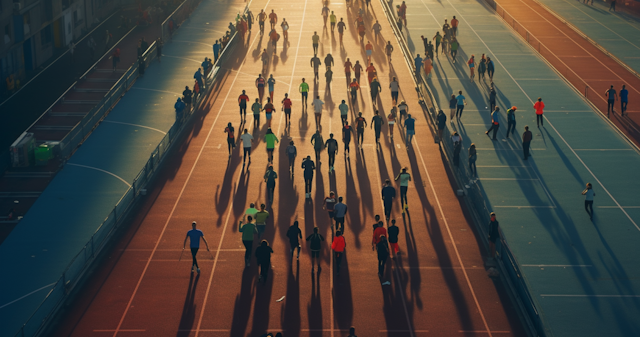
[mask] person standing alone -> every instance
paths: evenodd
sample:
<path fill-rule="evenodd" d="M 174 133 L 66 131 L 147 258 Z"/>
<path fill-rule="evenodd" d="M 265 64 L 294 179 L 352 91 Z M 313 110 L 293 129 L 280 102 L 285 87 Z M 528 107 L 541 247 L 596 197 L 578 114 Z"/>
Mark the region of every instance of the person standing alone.
<path fill-rule="evenodd" d="M 336 264 L 336 274 L 340 276 L 340 268 L 344 251 L 346 247 L 346 242 L 343 236 L 342 237 L 342 232 L 338 230 L 334 239 L 333 240 L 331 247 L 334 253 Z"/>
<path fill-rule="evenodd" d="M 532 134 L 528 126 L 525 126 L 525 131 L 523 134 L 523 148 L 524 160 L 528 160 L 528 158 L 530 155 L 529 153 L 530 145 L 532 138 Z"/>
<path fill-rule="evenodd" d="M 543 126 L 543 117 L 544 109 L 545 105 L 541 98 L 542 97 L 539 97 L 536 102 L 533 106 L 536 112 L 536 116 L 537 124 L 538 127 Z M 516 107 L 512 107 L 513 110 Z"/>
<path fill-rule="evenodd" d="M 196 269 L 198 274 L 200 274 L 200 269 L 198 265 L 196 256 L 200 246 L 200 239 L 201 237 L 207 247 L 207 251 L 209 251 L 208 243 L 202 231 L 196 228 L 196 223 L 194 220 L 192 223 L 192 229 L 187 232 L 185 239 L 183 243 L 183 251 L 185 248 L 186 242 L 188 237 L 190 240 L 190 247 L 192 255 L 192 274 Z"/>
<path fill-rule="evenodd" d="M 589 215 L 591 220 L 593 220 L 593 204 L 595 193 L 592 187 L 592 183 L 586 183 L 586 188 L 582 191 L 582 195 L 585 195 L 585 209 L 586 211 Z"/>
<path fill-rule="evenodd" d="M 404 214 L 404 210 L 408 210 L 408 203 L 407 196 L 408 184 L 410 180 L 411 182 L 411 176 L 407 171 L 407 167 L 404 167 L 399 174 L 395 177 L 395 181 L 400 181 L 400 192 L 401 202 Z"/>

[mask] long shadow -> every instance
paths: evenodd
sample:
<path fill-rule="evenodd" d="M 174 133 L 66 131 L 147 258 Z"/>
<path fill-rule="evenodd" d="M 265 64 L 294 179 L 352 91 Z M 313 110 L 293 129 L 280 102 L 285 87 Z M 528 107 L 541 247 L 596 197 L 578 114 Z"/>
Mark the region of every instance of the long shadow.
<path fill-rule="evenodd" d="M 255 296 L 253 320 L 252 328 L 250 336 L 259 336 L 264 333 L 265 333 L 268 328 L 270 317 L 270 305 L 272 294 L 274 278 L 271 270 L 267 279 L 266 284 L 255 284 L 256 291 Z M 243 313 L 248 316 L 246 311 Z M 234 336 L 236 335 L 232 334 L 230 335 Z M 258 268 L 254 269 L 257 271 Z"/>
<path fill-rule="evenodd" d="M 284 306 L 281 323 L 282 329 L 287 332 L 287 336 L 296 337 L 300 336 L 301 322 L 301 317 L 300 313 L 301 309 L 300 304 L 300 293 L 299 276 L 300 266 L 299 262 L 295 262 L 295 267 L 293 267 L 288 268 L 288 274 L 286 292 L 286 300 Z M 294 276 L 293 269 L 295 268 L 295 274 Z"/>
<path fill-rule="evenodd" d="M 354 205 L 361 205 L 361 200 L 357 191 L 356 190 L 355 181 L 351 165 L 351 160 L 344 156 L 345 160 L 345 165 L 346 183 L 345 190 L 349 200 L 343 200 L 349 208 L 349 204 Z M 348 210 L 345 221 L 345 230 L 350 229 L 354 236 L 356 249 L 361 249 L 360 233 L 364 230 L 365 226 L 359 213 L 353 214 L 354 210 Z M 357 213 L 359 208 L 355 208 Z"/>
<path fill-rule="evenodd" d="M 311 276 L 311 298 L 307 306 L 307 313 L 310 332 L 309 335 L 311 337 L 322 337 L 323 335 L 322 328 L 323 330 L 323 320 L 321 299 L 320 272 L 315 273 L 317 274 Z"/>
<path fill-rule="evenodd" d="M 183 337 L 189 336 L 195 320 L 196 314 L 196 307 L 194 303 L 195 296 L 196 290 L 200 275 L 199 273 L 194 276 L 194 273 L 191 273 L 187 293 L 184 304 L 180 322 L 177 337 Z"/>
<path fill-rule="evenodd" d="M 244 268 L 242 275 L 242 281 L 240 293 L 236 297 L 232 322 L 231 327 L 230 336 L 243 336 L 246 334 L 246 330 L 248 326 L 249 317 L 248 312 L 251 307 L 251 301 L 255 294 L 255 290 L 256 286 L 254 282 L 255 281 L 254 277 L 255 269 L 249 268 Z"/>
<path fill-rule="evenodd" d="M 333 307 L 336 324 L 336 328 L 340 330 L 348 330 L 351 325 L 352 327 L 353 317 L 353 297 L 351 285 L 350 273 L 348 263 L 348 251 L 345 250 L 342 259 L 341 271 L 339 276 L 334 273 L 334 286 L 332 295 L 334 299 Z"/>

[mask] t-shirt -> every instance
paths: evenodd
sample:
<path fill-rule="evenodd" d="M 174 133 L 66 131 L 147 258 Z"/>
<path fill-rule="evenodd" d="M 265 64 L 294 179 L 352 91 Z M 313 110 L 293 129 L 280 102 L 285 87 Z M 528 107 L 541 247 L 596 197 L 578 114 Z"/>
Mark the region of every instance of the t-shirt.
<path fill-rule="evenodd" d="M 415 128 L 415 119 L 411 118 L 409 118 L 405 120 L 405 126 L 407 130 L 409 130 L 413 131 Z"/>
<path fill-rule="evenodd" d="M 269 87 L 269 91 L 274 91 L 275 79 L 273 78 L 269 78 L 267 81 Z"/>
<path fill-rule="evenodd" d="M 345 143 L 349 143 L 351 139 L 351 127 L 349 126 L 344 126 L 342 132 L 343 130 L 343 140 Z"/>
<path fill-rule="evenodd" d="M 543 110 L 545 106 L 543 102 L 541 101 L 539 101 L 534 104 L 534 109 L 536 110 L 536 114 L 538 115 L 542 115 L 543 114 Z"/>
<path fill-rule="evenodd" d="M 450 105 L 450 109 L 455 109 L 457 105 L 457 100 L 455 97 L 453 98 L 449 101 Z"/>
<path fill-rule="evenodd" d="M 278 140 L 275 134 L 271 133 L 265 135 L 265 140 L 267 145 L 267 149 L 274 149 L 275 147 L 275 143 L 279 141 Z"/>
<path fill-rule="evenodd" d="M 286 152 L 289 157 L 295 157 L 297 154 L 297 150 L 295 146 L 294 145 L 290 145 L 286 147 Z"/>
<path fill-rule="evenodd" d="M 266 178 L 267 186 L 274 187 L 275 185 L 275 180 L 278 177 L 276 172 L 272 170 L 269 170 L 265 173 L 264 178 L 265 180 Z"/>
<path fill-rule="evenodd" d="M 232 127 L 226 127 L 224 132 L 227 133 L 228 137 L 228 139 L 234 139 L 234 128 Z"/>
<path fill-rule="evenodd" d="M 359 129 L 361 130 L 365 128 L 365 122 L 366 122 L 364 117 L 358 117 L 356 120 L 357 129 Z"/>
<path fill-rule="evenodd" d="M 308 238 L 307 236 L 306 241 L 310 241 L 310 249 L 314 251 L 319 251 L 321 248 L 321 242 L 324 241 L 324 238 L 321 234 L 317 233 L 313 233 Z"/>
<path fill-rule="evenodd" d="M 347 209 L 347 205 L 341 202 L 340 202 L 336 204 L 335 205 L 334 207 L 335 217 L 340 218 L 344 217 L 346 215 Z"/>
<path fill-rule="evenodd" d="M 388 229 L 388 241 L 391 243 L 396 243 L 398 242 L 399 228 L 398 226 L 390 226 Z"/>
<path fill-rule="evenodd" d="M 336 140 L 331 138 L 326 141 L 325 146 L 327 149 L 329 155 L 334 155 L 338 147 L 338 144 Z"/>
<path fill-rule="evenodd" d="M 322 108 L 324 104 L 320 99 L 314 99 L 313 103 L 312 104 L 314 108 L 315 113 L 320 113 L 322 112 Z"/>
<path fill-rule="evenodd" d="M 373 124 L 375 129 L 378 130 L 380 130 L 382 125 L 383 120 L 381 116 L 377 115 L 374 115 L 372 119 L 372 124 Z"/>
<path fill-rule="evenodd" d="M 260 77 L 261 78 L 256 79 L 256 84 L 258 88 L 264 87 L 265 86 L 265 82 L 264 78 Z"/>
<path fill-rule="evenodd" d="M 312 175 L 315 169 L 315 165 L 313 161 L 309 159 L 310 160 L 307 160 L 303 161 L 302 166 L 303 167 L 305 176 Z"/>
<path fill-rule="evenodd" d="M 389 87 L 392 92 L 398 92 L 399 90 L 399 85 L 397 81 L 393 81 L 391 82 Z"/>
<path fill-rule="evenodd" d="M 341 115 L 347 115 L 349 110 L 348 104 L 342 103 L 339 105 L 339 109 L 341 113 Z"/>
<path fill-rule="evenodd" d="M 593 201 L 594 199 L 595 193 L 593 189 L 588 189 L 586 193 L 585 194 L 585 200 L 589 201 Z"/>
<path fill-rule="evenodd" d="M 342 21 L 337 24 L 337 25 L 339 33 L 342 33 L 343 32 L 346 25 L 343 21 Z"/>
<path fill-rule="evenodd" d="M 334 207 L 336 203 L 336 201 L 335 197 L 326 197 L 324 200 L 324 201 L 326 205 L 326 210 L 329 211 L 334 211 Z"/>
<path fill-rule="evenodd" d="M 314 44 L 318 44 L 319 42 L 319 36 L 316 34 L 312 36 L 313 45 Z"/>
<path fill-rule="evenodd" d="M 387 229 L 382 226 L 378 226 L 380 227 L 376 227 L 373 233 L 373 241 L 376 245 L 377 244 L 380 242 L 380 236 L 383 235 L 387 236 Z"/>
<path fill-rule="evenodd" d="M 396 193 L 396 189 L 391 186 L 385 186 L 382 190 L 382 197 L 385 203 L 385 204 L 393 202 L 392 201 L 394 197 L 395 199 Z"/>
<path fill-rule="evenodd" d="M 277 22 L 277 15 L 273 12 L 269 14 L 270 21 L 273 22 Z"/>
<path fill-rule="evenodd" d="M 259 263 L 269 263 L 270 261 L 271 254 L 273 253 L 273 249 L 268 246 L 264 246 L 260 245 L 256 250 L 255 255 L 258 262 Z"/>
<path fill-rule="evenodd" d="M 343 236 L 338 236 L 334 238 L 331 248 L 336 252 L 343 252 L 346 246 L 346 244 L 345 240 Z"/>
<path fill-rule="evenodd" d="M 314 57 L 311 59 L 311 63 L 314 69 L 317 69 L 321 64 L 321 62 L 319 58 L 318 57 Z"/>
<path fill-rule="evenodd" d="M 622 89 L 619 94 L 620 96 L 620 100 L 624 102 L 627 102 L 628 100 L 628 90 L 626 89 Z"/>
<path fill-rule="evenodd" d="M 254 114 L 260 114 L 260 112 L 262 109 L 262 105 L 260 103 L 256 102 L 252 105 L 251 110 L 252 110 Z"/>
<path fill-rule="evenodd" d="M 256 213 L 255 218 L 257 224 L 264 224 L 269 216 L 269 212 L 265 210 L 266 211 L 258 211 L 260 212 Z"/>
<path fill-rule="evenodd" d="M 612 89 L 608 89 L 610 90 L 607 90 L 608 95 L 608 99 L 611 100 L 615 100 L 615 98 L 616 90 Z"/>
<path fill-rule="evenodd" d="M 254 139 L 252 135 L 248 133 L 246 133 L 241 136 L 240 137 L 240 138 L 243 143 L 243 147 L 248 148 L 252 147 L 252 140 Z"/>
<path fill-rule="evenodd" d="M 316 150 L 320 150 L 322 149 L 324 145 L 324 141 L 322 135 L 319 133 L 317 133 L 312 136 L 311 142 L 314 146 L 315 151 Z"/>
<path fill-rule="evenodd" d="M 496 92 L 493 88 L 490 92 L 490 102 L 495 103 L 496 99 Z"/>
<path fill-rule="evenodd" d="M 331 14 L 330 17 L 330 22 L 332 23 L 336 23 L 337 19 L 335 15 L 336 14 Z"/>
<path fill-rule="evenodd" d="M 399 176 L 400 186 L 404 187 L 408 187 L 408 184 L 411 178 L 410 174 L 408 173 L 401 173 Z"/>
<path fill-rule="evenodd" d="M 415 61 L 415 64 L 416 70 L 420 70 L 422 66 L 423 59 L 420 57 L 416 57 L 414 61 Z"/>
<path fill-rule="evenodd" d="M 190 238 L 190 247 L 193 248 L 199 248 L 200 246 L 200 237 L 204 236 L 202 231 L 198 229 L 192 229 L 187 232 L 187 234 Z"/>
<path fill-rule="evenodd" d="M 299 243 L 299 238 L 301 238 L 301 230 L 298 228 L 300 227 L 290 226 L 286 234 L 292 246 L 297 246 Z"/>
<path fill-rule="evenodd" d="M 258 233 L 254 223 L 247 223 L 240 227 L 239 231 L 242 232 L 242 240 L 245 241 L 253 241 L 254 235 L 254 233 Z"/>
<path fill-rule="evenodd" d="M 299 89 L 300 87 L 300 92 L 308 92 L 309 90 L 309 86 L 307 82 L 303 82 L 302 84 L 301 82 Z"/>
<path fill-rule="evenodd" d="M 246 215 L 250 216 L 255 219 L 255 215 L 258 211 L 257 209 L 252 207 L 252 208 L 247 209 L 245 212 Z"/>
<path fill-rule="evenodd" d="M 466 98 L 462 95 L 461 94 L 456 97 L 457 103 L 457 105 L 464 105 L 464 101 Z"/>
<path fill-rule="evenodd" d="M 444 129 L 446 125 L 446 120 L 447 118 L 445 114 L 443 113 L 439 113 L 437 117 L 438 124 L 438 128 L 440 129 Z"/>
<path fill-rule="evenodd" d="M 240 106 L 245 106 L 246 108 L 246 104 L 249 99 L 249 97 L 247 95 L 243 94 L 239 96 L 239 102 Z"/>
<path fill-rule="evenodd" d="M 287 98 L 282 101 L 284 109 L 290 109 L 292 106 L 292 101 L 288 98 Z"/>
<path fill-rule="evenodd" d="M 272 103 L 268 102 L 270 103 L 265 104 L 264 109 L 267 114 L 272 114 L 275 109 L 275 108 Z"/>

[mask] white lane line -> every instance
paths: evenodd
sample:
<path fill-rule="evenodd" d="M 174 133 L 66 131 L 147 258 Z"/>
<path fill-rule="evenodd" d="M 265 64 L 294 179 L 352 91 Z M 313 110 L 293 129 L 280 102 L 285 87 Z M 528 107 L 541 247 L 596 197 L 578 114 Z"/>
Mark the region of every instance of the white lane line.
<path fill-rule="evenodd" d="M 539 179 L 535 178 L 478 178 L 478 180 L 483 181 L 483 180 L 502 181 L 531 181 L 536 180 L 534 181 L 539 181 Z"/>
<path fill-rule="evenodd" d="M 573 149 L 576 151 L 635 151 L 635 149 L 630 149 L 631 148 L 627 149 Z"/>
<path fill-rule="evenodd" d="M 640 206 L 620 206 L 623 208 L 635 209 L 639 209 L 640 207 Z M 619 206 L 595 206 L 598 208 L 619 208 Z"/>
<path fill-rule="evenodd" d="M 640 295 L 603 295 L 581 294 L 540 294 L 541 297 L 578 297 L 589 298 L 593 297 L 598 298 L 640 298 Z"/>
<path fill-rule="evenodd" d="M 162 56 L 165 57 L 180 59 L 193 62 L 201 65 L 202 62 L 198 60 L 195 59 L 182 57 L 169 55 L 163 53 Z"/>
<path fill-rule="evenodd" d="M 131 187 L 131 184 L 130 184 L 125 180 L 117 175 L 111 172 L 98 168 L 90 166 L 78 164 L 70 163 L 67 162 L 66 165 L 68 165 L 80 167 L 94 170 L 102 172 L 110 175 L 118 179 L 128 186 L 129 187 Z"/>
<path fill-rule="evenodd" d="M 165 223 L 158 239 L 141 274 L 115 331 L 112 337 L 116 337 L 122 325 L 134 298 L 146 273 L 158 247 L 162 240 L 161 240 L 169 224 L 194 171 L 210 138 L 215 125 L 220 116 L 220 115 L 236 80 L 239 74 L 236 75 L 222 105 L 217 114 L 194 162 L 177 198 Z M 216 255 L 218 258 L 220 246 L 227 226 L 226 222 Z M 202 319 L 202 313 L 206 305 L 206 295 L 198 325 L 199 329 Z M 253 41 L 247 52 L 248 52 L 255 41 L 259 36 L 256 36 Z M 217 260 L 214 264 L 211 276 L 212 278 Z M 243 62 L 240 67 L 242 67 L 247 58 L 245 57 Z M 209 286 L 206 290 L 208 295 Z M 270 0 L 266 1 L 268 5 Z M 211 281 L 209 281 L 210 286 Z"/>
<path fill-rule="evenodd" d="M 35 290 L 14 300 L 7 303 L 3 304 L 0 308 L 1 309 L 8 306 L 25 298 L 40 291 L 53 286 L 58 282 L 54 282 L 54 283 L 49 284 Z"/>
<path fill-rule="evenodd" d="M 166 136 L 166 132 L 163 131 L 152 127 L 136 124 L 130 123 L 113 121 L 107 120 L 103 120 L 103 122 L 109 123 L 126 125 L 138 127 L 147 129 L 161 133 Z"/>
<path fill-rule="evenodd" d="M 147 88 L 137 87 L 135 87 L 135 86 L 130 89 L 137 90 L 151 91 L 165 93 L 181 97 L 182 95 L 182 93 L 174 92 L 163 90 Z"/>
<path fill-rule="evenodd" d="M 568 268 L 572 268 L 576 267 L 581 268 L 590 268 L 594 266 L 590 265 L 558 265 L 540 264 L 523 264 L 520 266 L 525 267 L 551 267 Z"/>

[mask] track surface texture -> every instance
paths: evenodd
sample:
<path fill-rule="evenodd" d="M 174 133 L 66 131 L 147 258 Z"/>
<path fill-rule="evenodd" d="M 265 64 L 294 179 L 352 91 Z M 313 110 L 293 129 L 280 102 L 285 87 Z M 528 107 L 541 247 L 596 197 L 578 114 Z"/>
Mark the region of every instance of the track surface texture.
<path fill-rule="evenodd" d="M 400 99 L 406 100 L 417 119 L 416 136 L 408 149 L 401 140 L 405 132 L 396 125 L 395 138 L 391 139 L 385 124 L 379 148 L 375 145 L 373 129 L 366 129 L 362 150 L 352 140 L 350 157 L 344 156 L 341 139 L 334 173 L 328 173 L 327 154 L 323 151 L 313 183 L 312 198 L 305 200 L 301 158 L 314 154 L 310 140 L 316 129 L 311 105 L 303 112 L 297 88 L 303 76 L 310 83 L 311 93 L 323 99 L 322 135 L 340 134 L 339 103 L 348 97 L 342 63 L 347 59 L 364 61 L 364 44 L 358 42 L 354 24 L 356 9 L 338 1 L 328 6 L 348 24 L 342 44 L 337 31 L 323 25 L 320 1 L 285 2 L 281 0 L 253 1 L 251 8 L 255 15 L 263 8 L 285 17 L 291 26 L 288 39 L 281 38 L 274 52 L 255 25 L 243 48 L 238 47 L 220 79 L 220 88 L 210 95 L 206 110 L 196 117 L 192 128 L 168 164 L 130 228 L 87 284 L 54 336 L 258 336 L 268 331 L 283 331 L 285 336 L 346 336 L 351 325 L 355 325 L 359 336 L 524 336 L 523 330 L 501 281 L 488 278 L 482 257 L 487 254 L 478 241 L 451 184 L 439 150 L 418 101 L 411 76 L 378 2 L 373 2 L 366 13 L 367 40 L 374 42 L 373 61 L 383 88 L 377 106 L 386 116 L 392 104 L 388 88 L 391 76 L 400 78 Z M 259 129 L 252 129 L 253 117 L 246 122 L 255 139 L 251 164 L 243 167 L 239 144 L 228 159 L 224 127 L 232 121 L 239 137 L 237 97 L 244 88 L 253 102 L 257 94 L 254 81 L 261 68 L 260 51 L 266 47 L 271 55 L 265 74 L 274 74 L 276 106 L 272 128 L 281 142 L 276 146 L 275 167 L 278 177 L 274 201 L 264 237 L 273 246 L 272 269 L 265 285 L 258 284 L 258 271 L 254 257 L 250 267 L 244 267 L 244 250 L 237 224 L 250 202 L 264 203 L 266 187 L 263 178 L 267 163 L 264 114 Z M 333 234 L 326 211 L 322 211 L 322 200 L 331 189 L 344 198 L 349 209 L 345 224 L 347 249 L 340 276 L 335 274 L 328 243 L 321 250 L 321 270 L 312 275 L 308 245 L 304 241 L 300 261 L 290 260 L 286 231 L 295 219 L 306 237 L 315 225 L 329 242 Z M 409 189 L 409 211 L 403 215 L 397 199 L 391 216 L 400 226 L 400 257 L 389 261 L 384 275 L 378 279 L 376 253 L 371 247 L 373 215 L 383 213 L 380 191 L 384 179 L 394 177 L 404 165 L 414 177 Z M 184 236 L 192 221 L 197 221 L 209 242 L 210 254 L 203 247 L 198 254 L 202 274 L 190 273 L 190 252 L 181 250 Z M 309 62 L 313 54 L 311 36 L 315 30 L 320 36 L 319 57 L 331 52 L 335 59 L 333 83 L 326 85 L 323 63 L 319 82 L 314 82 Z M 365 72 L 361 78 L 362 90 L 348 117 L 353 122 L 355 112 L 361 110 L 369 123 L 374 115 Z M 205 22 L 206 13 L 221 4 L 206 0 L 186 24 L 195 29 Z M 293 94 L 292 125 L 285 125 L 279 102 L 287 91 Z M 294 176 L 290 175 L 284 150 L 290 139 L 296 143 L 298 154 Z M 382 51 L 383 40 L 391 40 L 395 50 L 391 64 Z M 381 20 L 383 38 L 376 42 L 370 28 L 376 19 Z M 189 30 L 183 26 L 174 39 L 188 38 Z"/>

